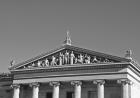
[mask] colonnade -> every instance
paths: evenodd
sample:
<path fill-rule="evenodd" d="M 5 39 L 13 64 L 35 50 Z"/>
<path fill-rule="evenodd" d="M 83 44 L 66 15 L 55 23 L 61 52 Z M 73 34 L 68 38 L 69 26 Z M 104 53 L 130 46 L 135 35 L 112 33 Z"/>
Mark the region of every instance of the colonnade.
<path fill-rule="evenodd" d="M 116 81 L 122 85 L 122 90 L 123 90 L 122 94 L 122 98 L 129 98 L 129 85 L 131 85 L 131 81 L 127 79 L 121 79 Z M 104 87 L 105 81 L 103 80 L 93 80 L 93 84 L 96 84 L 97 86 L 97 98 L 104 98 Z M 71 81 L 71 85 L 74 86 L 74 98 L 81 98 L 81 90 L 82 82 L 80 81 Z M 48 83 L 53 87 L 53 98 L 59 98 L 59 92 L 60 82 L 52 82 Z M 31 82 L 30 87 L 32 87 L 32 98 L 39 98 L 38 93 L 39 95 L 39 83 L 32 83 Z M 13 89 L 13 98 L 19 98 L 20 90 L 20 85 L 18 84 L 14 84 L 12 85 Z"/>

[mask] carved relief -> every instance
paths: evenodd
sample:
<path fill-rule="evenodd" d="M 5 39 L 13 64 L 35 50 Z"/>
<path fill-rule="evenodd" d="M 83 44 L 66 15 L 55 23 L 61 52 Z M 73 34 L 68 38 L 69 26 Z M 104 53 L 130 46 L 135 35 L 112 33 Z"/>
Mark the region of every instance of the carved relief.
<path fill-rule="evenodd" d="M 40 68 L 44 67 L 48 67 L 59 66 L 66 65 L 81 64 L 87 64 L 102 63 L 111 63 L 116 61 L 113 61 L 113 60 L 102 57 L 94 56 L 96 55 L 91 55 L 84 53 L 78 53 L 73 51 L 67 50 L 64 51 L 62 51 L 47 57 L 40 60 L 34 62 L 28 65 L 24 66 L 24 68 L 29 68 L 42 67 Z"/>

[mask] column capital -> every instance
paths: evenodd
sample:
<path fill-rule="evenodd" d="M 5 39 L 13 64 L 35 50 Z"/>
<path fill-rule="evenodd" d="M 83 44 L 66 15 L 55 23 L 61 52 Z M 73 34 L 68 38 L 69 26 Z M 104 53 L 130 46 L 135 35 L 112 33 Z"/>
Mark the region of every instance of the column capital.
<path fill-rule="evenodd" d="M 49 86 L 56 86 L 54 87 L 60 86 L 60 82 L 55 81 L 51 81 L 49 84 L 51 85 Z"/>
<path fill-rule="evenodd" d="M 30 83 L 29 86 L 31 87 L 35 87 L 35 88 L 40 86 L 40 84 L 36 82 L 32 82 L 34 83 Z"/>
<path fill-rule="evenodd" d="M 20 84 L 13 84 L 12 83 L 11 88 L 16 88 L 16 89 L 20 88 Z"/>
<path fill-rule="evenodd" d="M 82 85 L 82 82 L 80 81 L 71 81 L 71 85 L 75 85 L 73 86 L 77 85 L 76 86 Z"/>
<path fill-rule="evenodd" d="M 105 84 L 105 80 L 93 80 L 93 84 L 97 84 L 104 85 Z"/>
<path fill-rule="evenodd" d="M 124 85 L 127 84 L 132 85 L 133 83 L 131 80 L 127 79 L 120 79 L 116 81 L 118 82 L 116 83 Z"/>

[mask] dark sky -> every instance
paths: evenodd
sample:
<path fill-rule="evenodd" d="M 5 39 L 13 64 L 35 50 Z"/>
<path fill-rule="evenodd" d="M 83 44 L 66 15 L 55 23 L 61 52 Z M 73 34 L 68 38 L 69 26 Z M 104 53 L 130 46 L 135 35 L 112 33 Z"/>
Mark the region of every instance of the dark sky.
<path fill-rule="evenodd" d="M 126 50 L 131 49 L 133 53 L 133 57 L 140 63 L 140 5 L 140 0 L 1 0 L 0 3 L 0 63 L 1 61 L 0 68 L 0 72 L 7 72 L 10 65 L 10 60 L 15 60 L 16 64 L 29 59 L 38 55 L 56 48 L 62 45 L 63 40 L 64 41 L 67 30 L 71 31 L 70 32 L 72 41 L 74 45 L 86 48 L 95 50 L 96 51 L 124 57 Z"/>

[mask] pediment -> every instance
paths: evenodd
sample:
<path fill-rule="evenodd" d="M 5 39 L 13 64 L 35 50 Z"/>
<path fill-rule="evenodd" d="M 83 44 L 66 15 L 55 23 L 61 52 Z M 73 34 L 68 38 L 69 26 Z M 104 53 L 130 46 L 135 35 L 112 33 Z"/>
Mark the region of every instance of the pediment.
<path fill-rule="evenodd" d="M 96 64 L 111 63 L 115 63 L 126 62 L 129 60 L 121 57 L 119 57 L 110 55 L 86 49 L 73 46 L 69 45 L 64 45 L 66 46 L 63 46 L 57 49 L 53 50 L 49 52 L 36 57 L 24 62 L 17 65 L 11 67 L 10 70 L 18 70 L 40 68 L 49 68 L 51 67 L 72 65 L 79 64 L 84 65 L 89 64 L 93 64 L 98 63 Z"/>

